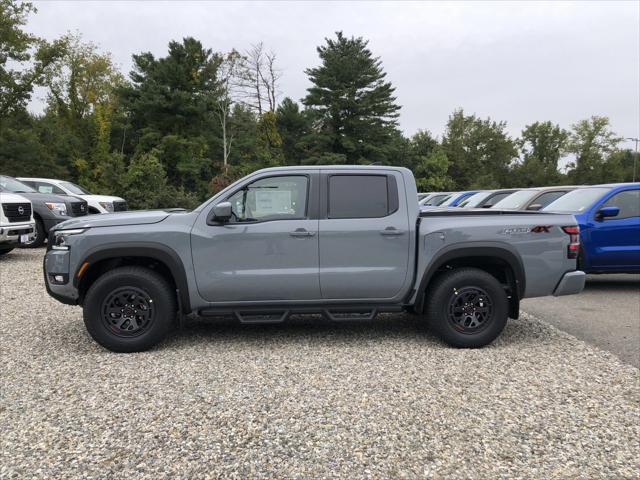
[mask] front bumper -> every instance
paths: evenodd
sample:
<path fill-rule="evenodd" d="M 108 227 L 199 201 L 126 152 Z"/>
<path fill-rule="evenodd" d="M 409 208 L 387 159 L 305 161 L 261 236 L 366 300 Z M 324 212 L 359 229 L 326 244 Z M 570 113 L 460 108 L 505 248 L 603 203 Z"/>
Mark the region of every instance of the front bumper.
<path fill-rule="evenodd" d="M 78 303 L 79 294 L 72 281 L 70 273 L 70 260 L 69 256 L 70 252 L 67 250 L 49 250 L 45 255 L 43 261 L 43 271 L 46 289 L 50 296 L 64 304 L 75 305 Z M 56 277 L 61 278 L 63 282 L 57 282 Z"/>
<path fill-rule="evenodd" d="M 581 271 L 572 271 L 564 274 L 553 293 L 553 296 L 559 296 L 576 294 L 580 293 L 584 289 L 586 276 L 585 272 Z"/>
<path fill-rule="evenodd" d="M 33 240 L 35 233 L 35 222 L 25 222 L 27 223 L 3 224 L 0 228 L 0 244 L 5 245 L 19 245 L 22 243 L 20 239 L 22 235 L 27 235 L 28 241 Z"/>

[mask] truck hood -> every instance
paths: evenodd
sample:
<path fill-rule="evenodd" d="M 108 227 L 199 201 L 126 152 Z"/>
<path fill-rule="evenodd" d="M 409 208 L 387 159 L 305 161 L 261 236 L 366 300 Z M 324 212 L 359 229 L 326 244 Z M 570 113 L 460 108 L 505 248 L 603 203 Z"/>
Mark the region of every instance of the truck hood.
<path fill-rule="evenodd" d="M 65 229 L 90 228 L 120 226 L 132 225 L 151 224 L 161 222 L 169 216 L 170 212 L 162 210 L 143 210 L 141 211 L 128 211 L 109 214 L 92 215 L 71 219 L 61 223 L 55 227 L 56 230 Z"/>
<path fill-rule="evenodd" d="M 77 200 L 77 198 L 70 196 L 64 196 L 53 194 L 44 193 L 36 192 L 21 192 L 17 194 L 33 202 L 39 202 L 43 203 L 47 202 L 56 203 L 65 203 L 70 200 Z"/>
<path fill-rule="evenodd" d="M 29 203 L 30 201 L 22 195 L 13 193 L 5 192 L 0 192 L 0 203 Z"/>

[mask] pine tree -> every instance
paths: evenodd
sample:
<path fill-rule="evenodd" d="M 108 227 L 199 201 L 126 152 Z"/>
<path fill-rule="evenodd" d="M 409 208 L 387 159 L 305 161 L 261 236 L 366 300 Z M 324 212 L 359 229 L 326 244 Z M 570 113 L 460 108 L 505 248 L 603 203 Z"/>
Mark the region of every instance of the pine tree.
<path fill-rule="evenodd" d="M 394 90 L 390 82 L 385 81 L 386 75 L 382 68 L 382 62 L 378 57 L 374 57 L 368 46 L 368 42 L 360 38 L 346 38 L 342 32 L 337 32 L 335 39 L 326 39 L 326 45 L 317 48 L 322 63 L 319 67 L 307 69 L 305 72 L 313 84 L 303 102 L 313 112 L 314 128 L 314 148 L 319 152 L 329 152 L 340 155 L 344 155 L 348 163 L 392 162 L 392 153 L 400 107 L 395 103 Z"/>

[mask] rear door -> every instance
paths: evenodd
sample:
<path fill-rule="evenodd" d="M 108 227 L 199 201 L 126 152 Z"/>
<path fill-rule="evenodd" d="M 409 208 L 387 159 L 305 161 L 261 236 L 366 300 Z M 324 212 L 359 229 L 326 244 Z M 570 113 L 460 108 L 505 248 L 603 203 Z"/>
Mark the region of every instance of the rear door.
<path fill-rule="evenodd" d="M 360 172 L 354 173 L 339 171 L 323 173 L 321 177 L 321 215 L 319 227 L 320 282 L 322 297 L 326 299 L 390 299 L 401 293 L 406 282 L 410 263 L 410 229 L 403 177 L 398 171 L 383 171 Z"/>
<path fill-rule="evenodd" d="M 591 263 L 593 267 L 612 270 L 633 268 L 634 269 L 640 268 L 640 189 L 630 189 L 617 192 L 605 200 L 592 211 L 592 217 L 591 241 L 594 248 L 591 253 Z M 597 211 L 605 207 L 612 207 L 614 206 L 620 209 L 618 216 L 601 219 L 597 218 Z"/>

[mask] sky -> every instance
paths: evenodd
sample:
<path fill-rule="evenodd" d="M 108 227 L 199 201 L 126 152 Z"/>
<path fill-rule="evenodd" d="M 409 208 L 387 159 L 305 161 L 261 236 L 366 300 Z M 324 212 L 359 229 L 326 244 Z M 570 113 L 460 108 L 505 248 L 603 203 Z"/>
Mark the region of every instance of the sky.
<path fill-rule="evenodd" d="M 310 84 L 303 70 L 319 64 L 316 47 L 340 30 L 349 36 L 360 36 L 368 40 L 371 51 L 381 59 L 388 78 L 392 83 L 401 108 L 400 127 L 408 135 L 424 128 L 440 136 L 453 109 L 462 108 L 483 118 L 506 121 L 508 132 L 516 138 L 524 126 L 535 121 L 551 120 L 565 128 L 592 115 L 609 116 L 613 129 L 623 137 L 640 136 L 640 2 L 497 2 L 493 3 L 355 2 L 170 2 L 102 1 L 80 2 L 35 2 L 39 12 L 31 17 L 26 29 L 50 41 L 75 30 L 107 52 L 126 75 L 132 68 L 131 54 L 148 51 L 159 57 L 166 55 L 168 41 L 192 36 L 214 51 L 244 50 L 261 41 L 277 54 L 277 63 L 282 71 L 281 92 L 297 101 L 304 97 Z M 41 90 L 29 108 L 40 112 L 43 103 Z"/>

